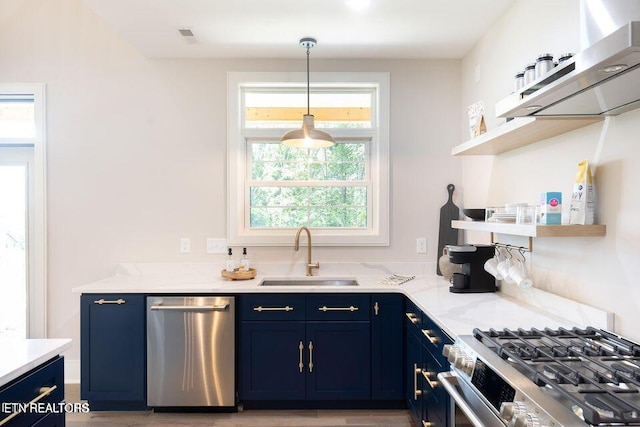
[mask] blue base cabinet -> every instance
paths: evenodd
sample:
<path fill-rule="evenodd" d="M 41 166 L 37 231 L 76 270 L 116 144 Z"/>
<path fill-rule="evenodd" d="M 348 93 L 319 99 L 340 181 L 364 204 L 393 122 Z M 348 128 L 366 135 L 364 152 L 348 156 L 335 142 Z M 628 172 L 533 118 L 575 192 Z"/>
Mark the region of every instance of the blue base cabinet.
<path fill-rule="evenodd" d="M 372 342 L 376 342 L 380 350 L 392 340 L 390 336 L 381 341 L 371 335 L 379 331 L 389 332 L 380 326 L 372 328 L 371 314 L 373 309 L 371 296 L 366 294 L 316 294 L 312 295 L 294 294 L 253 294 L 240 296 L 239 397 L 241 401 L 343 401 L 371 401 L 373 393 L 372 385 L 382 367 L 372 368 Z M 394 358 L 378 355 L 376 363 L 388 362 Z M 402 355 L 399 359 L 400 384 L 402 384 Z M 402 323 L 394 334 L 402 339 Z M 377 380 L 377 384 L 386 384 L 390 381 Z M 396 399 L 403 400 L 401 390 Z M 397 386 L 392 383 L 388 388 L 393 390 Z M 402 352 L 402 340 L 399 349 L 392 350 Z"/>
<path fill-rule="evenodd" d="M 409 408 L 419 425 L 434 427 L 444 427 L 449 425 L 448 415 L 449 397 L 437 379 L 437 373 L 449 370 L 449 364 L 441 354 L 444 345 L 452 343 L 451 339 L 424 313 L 407 299 L 406 304 L 406 320 L 405 325 L 407 343 L 406 364 L 406 396 Z"/>
<path fill-rule="evenodd" d="M 302 361 L 305 338 L 305 323 L 300 321 L 282 322 L 268 321 L 266 322 L 242 322 L 241 331 L 239 366 L 241 374 L 241 393 L 240 398 L 246 400 L 295 400 L 304 398 L 305 392 L 305 367 Z"/>
<path fill-rule="evenodd" d="M 64 401 L 64 360 L 62 356 L 57 356 L 0 388 L 0 403 L 20 403 L 25 404 L 36 399 L 38 404 L 54 406 L 56 412 L 17 412 L 17 414 L 0 412 L 0 425 L 7 427 L 65 427 L 65 413 L 58 408 L 58 404 Z"/>
<path fill-rule="evenodd" d="M 404 356 L 405 340 L 403 332 L 404 324 L 404 296 L 400 294 L 371 294 L 372 309 L 371 322 L 371 366 L 372 370 L 371 381 L 371 397 L 375 400 L 395 400 L 404 398 Z"/>
<path fill-rule="evenodd" d="M 127 410 L 142 409 L 146 407 L 146 364 L 145 347 L 146 337 L 145 314 L 145 296 L 141 294 L 116 295 L 112 294 L 82 294 L 81 299 L 81 398 L 88 401 L 92 410 Z"/>
<path fill-rule="evenodd" d="M 370 354 L 370 325 L 368 321 L 343 322 L 317 322 L 307 322 L 306 330 L 307 346 L 309 357 L 306 394 L 307 399 L 314 400 L 369 400 L 371 395 Z"/>

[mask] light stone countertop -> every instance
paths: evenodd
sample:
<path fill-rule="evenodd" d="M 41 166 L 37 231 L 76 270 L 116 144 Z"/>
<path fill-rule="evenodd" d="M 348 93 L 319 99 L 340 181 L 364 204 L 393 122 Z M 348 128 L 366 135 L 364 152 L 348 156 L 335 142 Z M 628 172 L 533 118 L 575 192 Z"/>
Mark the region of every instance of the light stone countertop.
<path fill-rule="evenodd" d="M 1 387 L 45 362 L 58 355 L 71 347 L 71 339 L 0 339 L 0 387 Z"/>
<path fill-rule="evenodd" d="M 449 283 L 435 273 L 435 265 L 431 263 L 397 263 L 393 264 L 347 263 L 324 264 L 313 278 L 305 278 L 303 269 L 285 264 L 266 264 L 256 267 L 258 274 L 255 279 L 240 281 L 227 281 L 220 276 L 220 267 L 215 264 L 172 264 L 152 263 L 148 264 L 121 264 L 113 276 L 74 288 L 73 293 L 117 294 L 130 293 L 159 294 L 203 294 L 282 293 L 403 293 L 419 307 L 450 336 L 471 334 L 474 328 L 529 328 L 591 326 L 613 330 L 612 314 L 532 288 L 528 290 L 490 293 L 456 294 L 449 292 Z M 258 286 L 265 278 L 272 279 L 295 278 L 301 280 L 324 278 L 354 278 L 360 283 L 358 287 L 294 286 Z M 415 275 L 414 279 L 401 285 L 383 285 L 378 283 L 391 273 Z"/>

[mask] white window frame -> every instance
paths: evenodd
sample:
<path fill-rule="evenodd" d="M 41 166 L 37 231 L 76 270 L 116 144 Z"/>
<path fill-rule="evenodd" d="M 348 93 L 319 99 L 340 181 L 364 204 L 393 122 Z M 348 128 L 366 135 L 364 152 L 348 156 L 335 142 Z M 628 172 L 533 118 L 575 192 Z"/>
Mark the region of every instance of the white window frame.
<path fill-rule="evenodd" d="M 0 84 L 0 93 L 12 95 L 33 94 L 34 98 L 34 114 L 36 133 L 34 138 L 14 138 L 6 139 L 0 138 L 0 145 L 33 146 L 33 162 L 31 175 L 33 190 L 33 197 L 30 201 L 29 213 L 32 217 L 29 221 L 29 244 L 28 261 L 29 269 L 27 273 L 28 283 L 28 309 L 29 313 L 27 329 L 27 337 L 32 338 L 47 338 L 47 279 L 46 188 L 46 165 L 45 84 Z"/>
<path fill-rule="evenodd" d="M 243 121 L 242 87 L 253 85 L 259 86 L 282 83 L 306 83 L 306 73 L 273 73 L 229 72 L 227 76 L 227 231 L 228 245 L 266 246 L 290 246 L 295 229 L 251 229 L 248 224 L 248 209 L 249 205 L 245 182 L 248 172 L 246 140 L 258 138 L 279 139 L 286 130 L 280 129 L 244 129 Z M 347 139 L 356 135 L 371 138 L 369 166 L 373 187 L 369 195 L 368 203 L 372 203 L 370 227 L 363 229 L 346 229 L 312 228 L 314 245 L 323 246 L 389 246 L 389 73 L 343 72 L 320 72 L 311 74 L 310 79 L 313 85 L 332 85 L 347 84 L 351 86 L 362 84 L 375 84 L 377 88 L 377 96 L 376 109 L 371 112 L 376 115 L 377 127 L 365 130 L 331 129 L 332 136 L 337 139 Z M 313 104 L 310 111 L 313 115 Z"/>

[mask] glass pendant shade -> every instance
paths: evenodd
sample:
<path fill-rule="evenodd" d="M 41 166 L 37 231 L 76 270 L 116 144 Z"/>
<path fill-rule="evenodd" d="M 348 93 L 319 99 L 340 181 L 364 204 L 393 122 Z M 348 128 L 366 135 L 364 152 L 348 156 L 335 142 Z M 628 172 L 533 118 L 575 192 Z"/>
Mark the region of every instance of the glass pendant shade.
<path fill-rule="evenodd" d="M 326 132 L 314 128 L 314 116 L 306 113 L 303 117 L 303 124 L 301 129 L 298 129 L 287 132 L 281 139 L 281 143 L 287 146 L 303 148 L 323 148 L 330 147 L 335 144 L 335 141 L 331 135 Z"/>

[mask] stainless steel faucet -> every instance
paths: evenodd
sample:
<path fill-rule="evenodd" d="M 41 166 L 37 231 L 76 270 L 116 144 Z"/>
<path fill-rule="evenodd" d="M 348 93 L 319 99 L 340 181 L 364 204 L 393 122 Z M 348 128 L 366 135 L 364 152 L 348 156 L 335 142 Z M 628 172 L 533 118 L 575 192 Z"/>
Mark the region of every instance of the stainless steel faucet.
<path fill-rule="evenodd" d="M 299 243 L 300 235 L 303 230 L 307 232 L 307 257 L 306 272 L 306 276 L 312 276 L 312 269 L 319 268 L 319 263 L 312 263 L 312 247 L 311 234 L 310 230 L 306 227 L 303 226 L 298 228 L 295 238 L 294 248 L 295 252 L 299 250 Z"/>

